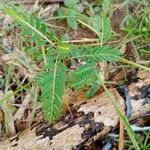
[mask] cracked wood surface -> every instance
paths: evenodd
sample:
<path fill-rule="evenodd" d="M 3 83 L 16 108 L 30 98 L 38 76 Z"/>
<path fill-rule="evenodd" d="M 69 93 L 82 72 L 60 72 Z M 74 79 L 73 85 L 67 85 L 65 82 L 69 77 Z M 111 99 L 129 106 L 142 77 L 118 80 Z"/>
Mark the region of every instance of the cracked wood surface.
<path fill-rule="evenodd" d="M 70 118 L 70 113 L 63 119 L 62 119 L 52 126 L 42 127 L 35 127 L 31 130 L 26 130 L 16 137 L 13 137 L 4 141 L 0 142 L 0 149 L 3 150 L 7 149 L 8 150 L 20 150 L 24 149 L 33 150 L 47 149 L 64 150 L 69 150 L 73 148 L 76 149 L 83 144 L 85 145 L 98 138 L 103 135 L 107 134 L 112 128 L 116 128 L 119 122 L 119 119 L 111 103 L 105 93 L 103 93 L 97 96 L 96 96 L 86 103 L 81 105 L 79 109 L 77 110 L 76 117 Z M 143 73 L 138 82 L 134 83 L 129 86 L 129 95 L 131 96 L 132 114 L 130 120 L 140 117 L 144 115 L 150 111 L 150 105 L 142 103 L 146 100 L 143 98 L 136 100 L 133 98 L 139 93 L 138 88 L 146 85 L 150 85 L 150 81 L 149 77 L 150 73 L 145 77 Z M 118 93 L 116 89 L 109 90 L 117 99 L 120 108 L 125 109 L 124 102 L 122 98 Z M 91 135 L 87 134 L 87 133 L 91 127 L 95 128 L 95 132 Z"/>

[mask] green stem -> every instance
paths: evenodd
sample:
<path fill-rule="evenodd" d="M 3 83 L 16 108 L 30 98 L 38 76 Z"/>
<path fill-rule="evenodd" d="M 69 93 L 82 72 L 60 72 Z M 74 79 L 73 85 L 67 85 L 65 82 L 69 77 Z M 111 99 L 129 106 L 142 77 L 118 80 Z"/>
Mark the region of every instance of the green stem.
<path fill-rule="evenodd" d="M 36 28 L 31 25 L 18 14 L 13 10 L 13 7 L 6 6 L 8 7 L 4 6 L 3 5 L 2 3 L 0 6 L 0 8 L 3 8 L 5 13 L 17 20 L 21 22 L 27 26 L 38 34 L 49 43 L 54 47 L 55 47 L 55 44 L 41 32 L 36 29 Z"/>
<path fill-rule="evenodd" d="M 101 84 L 106 93 L 106 94 L 111 102 L 113 106 L 114 107 L 117 114 L 120 118 L 121 121 L 125 127 L 130 138 L 132 142 L 134 147 L 136 150 L 140 150 L 137 142 L 135 136 L 135 134 L 130 125 L 125 115 L 123 114 L 122 113 L 120 109 L 118 104 L 116 103 L 117 101 L 115 97 L 110 93 L 106 86 L 101 79 Z"/>
<path fill-rule="evenodd" d="M 147 67 L 136 63 L 132 61 L 128 60 L 124 58 L 120 58 L 122 59 L 119 59 L 119 62 L 128 64 L 136 68 L 144 69 L 145 70 L 150 71 L 150 68 Z"/>
<path fill-rule="evenodd" d="M 62 41 L 62 43 L 78 43 L 91 42 L 97 42 L 101 40 L 99 39 L 95 39 L 83 38 L 84 39 L 74 40 L 66 41 Z"/>
<path fill-rule="evenodd" d="M 79 19 L 76 20 L 83 25 L 91 30 L 95 33 L 96 33 L 99 38 L 100 38 L 100 34 L 93 28 L 92 27 L 81 20 Z"/>

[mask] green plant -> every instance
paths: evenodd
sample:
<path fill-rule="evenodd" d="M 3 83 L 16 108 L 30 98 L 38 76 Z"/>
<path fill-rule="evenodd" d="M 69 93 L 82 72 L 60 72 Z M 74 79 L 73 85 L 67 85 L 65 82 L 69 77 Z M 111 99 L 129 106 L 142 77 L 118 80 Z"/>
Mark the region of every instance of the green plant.
<path fill-rule="evenodd" d="M 65 88 L 68 87 L 73 88 L 77 90 L 81 89 L 85 87 L 90 87 L 87 93 L 87 97 L 92 97 L 97 90 L 100 84 L 102 85 L 110 99 L 115 109 L 121 120 L 125 126 L 135 148 L 135 149 L 139 149 L 136 140 L 134 133 L 131 128 L 126 118 L 120 111 L 113 98 L 108 91 L 105 85 L 105 81 L 102 81 L 99 75 L 101 72 L 98 64 L 101 62 L 108 62 L 119 61 L 127 63 L 138 68 L 149 69 L 131 62 L 120 58 L 119 48 L 114 48 L 108 45 L 107 44 L 111 37 L 112 30 L 110 20 L 106 12 L 98 14 L 94 13 L 89 16 L 84 15 L 77 11 L 75 7 L 78 2 L 66 0 L 64 4 L 68 7 L 62 9 L 58 12 L 59 16 L 55 17 L 55 19 L 60 18 L 66 18 L 69 26 L 73 29 L 77 29 L 78 21 L 82 25 L 88 28 L 93 31 L 99 37 L 94 41 L 100 41 L 100 46 L 90 47 L 92 46 L 70 44 L 70 42 L 66 41 L 62 41 L 60 37 L 58 37 L 52 29 L 47 27 L 45 22 L 41 18 L 34 16 L 31 14 L 24 14 L 24 12 L 17 7 L 7 3 L 0 3 L 0 9 L 5 13 L 12 17 L 16 21 L 15 23 L 20 30 L 20 36 L 27 44 L 25 45 L 27 54 L 37 63 L 40 61 L 44 61 L 44 65 L 39 70 L 35 72 L 34 84 L 39 87 L 41 91 L 40 100 L 42 104 L 45 119 L 46 119 L 52 122 L 58 119 L 59 116 Z M 75 70 L 71 70 L 66 63 L 67 62 L 74 65 L 78 65 Z M 0 102 L 3 102 L 12 95 L 8 95 L 2 98 Z M 82 61 L 82 64 L 78 64 L 78 61 L 78 60 Z M 106 5 L 107 0 L 105 1 Z"/>
<path fill-rule="evenodd" d="M 80 89 L 86 86 L 91 86 L 92 91 L 94 84 L 100 84 L 99 80 L 96 75 L 99 71 L 98 63 L 100 62 L 113 61 L 117 61 L 120 57 L 119 50 L 111 47 L 107 45 L 92 47 L 88 47 L 83 45 L 81 46 L 77 46 L 72 44 L 68 44 L 62 43 L 61 39 L 55 35 L 52 38 L 51 34 L 51 30 L 47 28 L 43 20 L 36 18 L 31 14 L 26 15 L 18 8 L 14 6 L 2 3 L 0 6 L 1 10 L 12 17 L 16 22 L 18 28 L 19 28 L 24 39 L 28 41 L 28 45 L 35 46 L 41 49 L 41 53 L 39 50 L 38 54 L 42 54 L 42 58 L 39 60 L 44 60 L 44 65 L 41 72 L 37 72 L 34 79 L 36 84 L 41 88 L 42 93 L 40 97 L 40 100 L 42 104 L 45 118 L 51 121 L 54 121 L 58 119 L 61 107 L 64 91 L 66 86 L 76 89 Z M 68 71 L 67 64 L 65 64 L 66 60 L 72 63 L 77 63 L 78 58 L 85 63 L 78 66 L 76 70 Z M 108 26 L 102 26 L 102 30 L 98 32 L 100 32 L 102 36 L 101 40 L 109 40 L 111 30 L 105 27 Z M 106 25 L 110 26 L 110 21 L 106 20 Z"/>
<path fill-rule="evenodd" d="M 111 35 L 111 25 L 109 17 L 109 11 L 106 11 L 106 8 L 109 8 L 111 5 L 111 1 L 105 0 L 101 2 L 100 2 L 99 6 L 96 2 L 95 5 L 96 8 L 94 10 L 93 3 L 91 4 L 87 2 L 79 3 L 79 4 L 78 4 L 78 0 L 74 0 L 68 1 L 70 0 L 65 0 L 64 3 L 66 7 L 61 7 L 58 11 L 58 17 L 56 17 L 53 19 L 59 18 L 64 19 L 62 18 L 66 18 L 68 24 L 71 28 L 76 30 L 78 27 L 78 22 L 87 27 L 91 30 L 95 32 L 101 42 L 101 45 L 103 42 L 107 42 L 110 39 Z M 82 11 L 78 8 L 79 6 L 77 5 L 82 4 L 80 5 L 83 7 L 86 7 L 87 9 L 87 15 L 81 12 L 84 12 L 84 8 L 83 9 Z M 51 18 L 47 20 L 50 20 L 54 18 Z M 86 13 L 86 9 L 85 12 Z"/>
<path fill-rule="evenodd" d="M 136 136 L 138 145 L 139 145 L 139 149 L 145 150 L 149 150 L 150 148 L 150 142 L 149 144 L 150 136 L 150 131 L 146 131 L 142 130 L 144 131 L 141 130 L 140 132 L 136 132 Z M 127 138 L 125 141 L 125 145 L 126 149 L 134 150 L 134 147 L 130 140 L 130 139 Z"/>
<path fill-rule="evenodd" d="M 122 30 L 127 34 L 128 38 L 130 38 L 137 37 L 137 38 L 132 40 L 132 44 L 134 48 L 136 59 L 138 63 L 140 63 L 145 64 L 141 62 L 143 61 L 146 63 L 147 60 L 149 62 L 150 52 L 149 50 L 150 46 L 149 42 L 150 40 L 149 31 L 150 33 L 149 23 L 150 23 L 149 19 L 150 15 L 149 7 L 150 9 L 150 4 L 148 1 L 144 0 L 140 1 L 136 0 L 132 1 L 128 1 L 124 6 L 126 6 L 127 12 L 127 14 L 123 21 L 121 25 Z"/>

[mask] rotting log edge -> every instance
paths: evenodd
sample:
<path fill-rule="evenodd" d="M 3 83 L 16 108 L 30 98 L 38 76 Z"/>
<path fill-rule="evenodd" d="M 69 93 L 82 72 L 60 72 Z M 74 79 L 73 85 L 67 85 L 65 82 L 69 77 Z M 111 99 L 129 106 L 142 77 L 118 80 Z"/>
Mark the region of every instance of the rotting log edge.
<path fill-rule="evenodd" d="M 3 150 L 5 149 L 10 150 L 20 150 L 24 149 L 35 150 L 46 149 L 65 150 L 69 150 L 73 148 L 76 149 L 80 147 L 85 146 L 89 141 L 93 141 L 98 138 L 98 137 L 106 134 L 118 125 L 119 121 L 119 119 L 114 110 L 114 109 L 109 100 L 106 96 L 105 93 L 103 93 L 97 96 L 96 96 L 89 101 L 85 104 L 81 105 L 77 112 L 77 113 L 81 115 L 74 120 L 73 124 L 69 125 L 67 119 L 65 121 L 61 120 L 59 121 L 51 127 L 36 127 L 31 130 L 27 130 L 23 132 L 18 136 L 17 135 L 17 140 L 12 138 L 4 141 L 0 143 L 0 149 Z M 129 86 L 129 93 L 131 97 L 132 95 L 131 102 L 133 108 L 132 111 L 133 112 L 130 120 L 137 118 L 143 115 L 148 112 L 149 112 L 150 108 L 150 106 L 146 104 L 143 105 L 143 103 L 144 99 L 140 99 L 136 100 L 132 98 L 137 94 L 136 90 L 137 92 L 139 85 L 140 87 L 146 84 L 150 84 L 150 79 L 144 78 L 146 79 L 141 79 L 137 82 L 139 83 L 134 83 Z M 95 126 L 98 122 L 99 129 L 97 133 L 96 131 L 91 137 L 88 137 L 88 134 L 84 134 L 90 126 L 90 124 L 85 124 L 83 123 L 84 121 L 90 123 Z M 116 89 L 113 89 L 109 91 L 114 95 L 115 95 L 118 100 L 119 104 L 120 102 L 120 107 L 124 109 L 124 100 L 118 94 Z M 70 120 L 69 115 L 67 115 L 66 118 L 68 117 L 68 120 Z M 60 132 L 55 132 L 56 130 Z M 41 130 L 41 133 L 38 131 Z M 54 132 L 51 131 L 53 130 Z"/>

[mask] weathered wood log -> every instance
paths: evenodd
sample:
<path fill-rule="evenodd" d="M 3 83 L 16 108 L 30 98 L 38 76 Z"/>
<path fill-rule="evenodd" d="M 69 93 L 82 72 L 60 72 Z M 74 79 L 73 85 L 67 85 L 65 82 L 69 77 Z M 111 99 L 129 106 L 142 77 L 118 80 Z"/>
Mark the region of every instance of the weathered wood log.
<path fill-rule="evenodd" d="M 27 130 L 23 132 L 15 137 L 10 138 L 0 142 L 0 149 L 3 150 L 7 149 L 8 150 L 20 150 L 24 149 L 33 150 L 47 149 L 64 150 L 77 149 L 90 144 L 94 142 L 94 140 L 107 133 L 117 126 L 119 122 L 119 118 L 115 112 L 114 108 L 111 103 L 108 97 L 103 93 L 97 96 L 96 96 L 90 100 L 85 104 L 82 104 L 76 112 L 72 112 L 72 114 L 69 114 L 62 118 L 57 123 L 53 125 L 45 124 L 41 124 L 31 130 Z M 141 75 L 139 75 L 139 79 L 137 83 L 134 83 L 129 86 L 129 95 L 131 96 L 132 114 L 130 120 L 140 117 L 144 115 L 150 111 L 150 106 L 148 103 L 144 103 L 145 97 L 140 96 L 140 89 L 146 86 L 150 86 L 150 78 L 149 80 L 150 73 L 144 73 Z M 118 102 L 120 108 L 125 109 L 124 101 L 122 97 L 118 93 L 116 89 L 109 90 L 117 98 Z"/>

